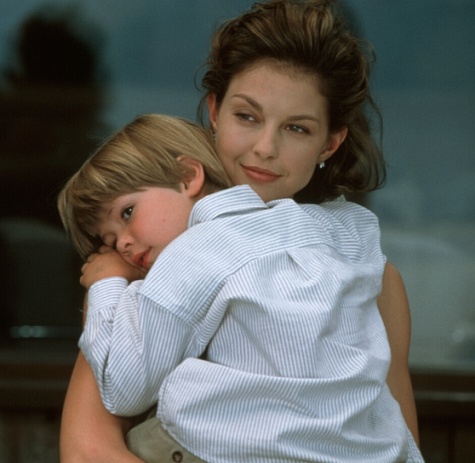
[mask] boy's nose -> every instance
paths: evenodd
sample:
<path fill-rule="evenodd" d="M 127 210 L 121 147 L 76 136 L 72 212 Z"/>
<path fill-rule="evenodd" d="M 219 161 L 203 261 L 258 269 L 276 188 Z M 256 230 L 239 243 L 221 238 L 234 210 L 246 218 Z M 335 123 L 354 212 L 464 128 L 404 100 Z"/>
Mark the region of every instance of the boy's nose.
<path fill-rule="evenodd" d="M 130 235 L 123 233 L 118 237 L 116 244 L 116 248 L 119 253 L 124 253 L 124 254 L 128 252 L 133 242 L 133 241 Z"/>

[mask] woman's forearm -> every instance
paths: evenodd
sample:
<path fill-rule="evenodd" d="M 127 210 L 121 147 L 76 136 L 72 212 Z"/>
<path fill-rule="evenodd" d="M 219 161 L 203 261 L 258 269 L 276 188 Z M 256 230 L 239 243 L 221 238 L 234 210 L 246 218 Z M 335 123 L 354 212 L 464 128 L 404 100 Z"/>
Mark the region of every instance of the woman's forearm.
<path fill-rule="evenodd" d="M 408 362 L 411 334 L 411 325 L 409 304 L 407 298 L 404 283 L 398 271 L 392 264 L 388 263 L 384 272 L 382 292 L 378 302 L 378 306 L 386 329 L 391 350 L 391 363 L 388 374 L 387 383 L 394 397 L 398 402 L 408 427 L 417 443 L 419 443 L 419 435 L 416 409 Z"/>
<path fill-rule="evenodd" d="M 92 371 L 81 352 L 77 359 L 72 375 L 64 403 L 61 425 L 60 440 L 60 457 L 61 463 L 110 463 L 111 461 L 121 463 L 138 463 L 143 462 L 129 452 L 126 446 L 124 436 L 130 426 L 129 420 L 112 415 L 104 408 Z"/>

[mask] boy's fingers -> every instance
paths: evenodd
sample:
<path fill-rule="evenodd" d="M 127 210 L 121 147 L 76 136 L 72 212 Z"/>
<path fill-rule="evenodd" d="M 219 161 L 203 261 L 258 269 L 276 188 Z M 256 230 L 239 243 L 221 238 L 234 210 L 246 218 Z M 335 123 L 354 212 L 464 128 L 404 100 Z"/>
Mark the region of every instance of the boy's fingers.
<path fill-rule="evenodd" d="M 100 247 L 98 251 L 100 254 L 104 254 L 105 253 L 114 251 L 115 250 L 111 247 L 104 245 Z"/>

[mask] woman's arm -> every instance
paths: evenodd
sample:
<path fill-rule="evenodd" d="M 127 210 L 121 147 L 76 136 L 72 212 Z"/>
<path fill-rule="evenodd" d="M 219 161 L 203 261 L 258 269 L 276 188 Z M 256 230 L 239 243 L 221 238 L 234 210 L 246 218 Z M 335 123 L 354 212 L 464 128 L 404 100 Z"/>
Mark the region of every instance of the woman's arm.
<path fill-rule="evenodd" d="M 144 463 L 127 450 L 124 436 L 130 427 L 131 421 L 111 414 L 104 408 L 92 371 L 81 352 L 77 359 L 72 375 L 64 403 L 61 425 L 60 440 L 60 451 L 61 463 Z"/>
<path fill-rule="evenodd" d="M 398 401 L 407 424 L 417 444 L 419 444 L 419 438 L 417 416 L 408 362 L 411 332 L 410 310 L 403 280 L 397 269 L 392 264 L 387 263 L 384 274 L 382 292 L 378 301 L 379 308 L 388 336 L 392 357 L 387 379 L 387 383 L 394 397 Z"/>
<path fill-rule="evenodd" d="M 104 406 L 92 370 L 80 351 L 76 361 L 70 381 L 63 408 L 60 433 L 60 457 L 61 463 L 144 463 L 126 449 L 125 435 L 132 425 L 132 420 L 115 416 L 109 413 Z M 84 302 L 84 322 L 87 311 L 87 293 Z"/>

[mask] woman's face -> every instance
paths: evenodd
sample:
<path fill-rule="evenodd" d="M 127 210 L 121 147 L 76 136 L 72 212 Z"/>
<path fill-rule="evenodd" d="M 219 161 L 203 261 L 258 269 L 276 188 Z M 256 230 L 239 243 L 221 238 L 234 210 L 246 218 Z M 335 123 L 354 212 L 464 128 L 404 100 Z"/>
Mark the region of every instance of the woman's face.
<path fill-rule="evenodd" d="M 317 78 L 294 69 L 290 71 L 267 62 L 261 62 L 238 74 L 234 77 L 219 108 L 213 94 L 207 98 L 211 124 L 216 134 L 216 145 L 219 156 L 226 171 L 235 185 L 248 184 L 266 201 L 291 197 L 307 185 L 319 163 L 328 159 L 337 149 L 346 136 L 346 129 L 336 133 L 330 134 L 325 98 L 319 92 Z"/>

